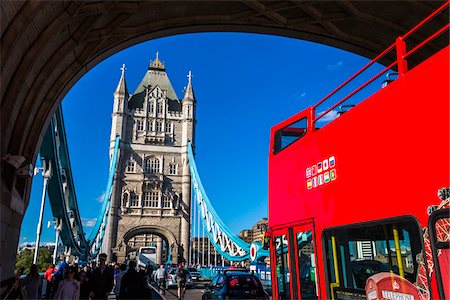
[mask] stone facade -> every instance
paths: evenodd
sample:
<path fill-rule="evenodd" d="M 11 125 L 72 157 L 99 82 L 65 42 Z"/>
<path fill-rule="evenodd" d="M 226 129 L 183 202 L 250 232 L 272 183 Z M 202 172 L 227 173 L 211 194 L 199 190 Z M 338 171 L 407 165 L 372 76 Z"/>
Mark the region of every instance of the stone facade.
<path fill-rule="evenodd" d="M 194 146 L 195 118 L 195 99 L 190 75 L 183 99 L 179 100 L 166 73 L 164 63 L 160 61 L 157 54 L 156 59 L 151 62 L 147 72 L 135 92 L 129 96 L 125 78 L 125 67 L 122 68 L 122 75 L 114 95 L 114 103 L 112 117 L 110 156 L 112 156 L 116 136 L 120 136 L 120 157 L 114 183 L 110 216 L 103 250 L 113 256 L 111 260 L 123 261 L 129 252 L 138 250 L 129 241 L 145 234 L 152 234 L 161 238 L 157 244 L 171 249 L 172 262 L 177 263 L 182 257 L 187 260 L 189 251 L 191 189 L 187 145 L 190 141 Z M 158 257 L 165 257 L 167 254 Z"/>

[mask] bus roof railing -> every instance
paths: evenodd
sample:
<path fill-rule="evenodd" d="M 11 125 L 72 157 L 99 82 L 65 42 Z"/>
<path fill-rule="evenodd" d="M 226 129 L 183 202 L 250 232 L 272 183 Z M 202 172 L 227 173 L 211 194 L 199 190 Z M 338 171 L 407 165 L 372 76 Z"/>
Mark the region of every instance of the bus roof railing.
<path fill-rule="evenodd" d="M 337 107 L 365 88 L 385 73 L 395 66 L 397 66 L 398 72 L 398 76 L 400 77 L 408 71 L 407 62 L 407 58 L 427 44 L 443 34 L 445 32 L 449 30 L 449 24 L 448 22 L 442 27 L 437 30 L 407 52 L 405 40 L 410 37 L 431 20 L 446 9 L 448 10 L 450 1 L 446 1 L 446 2 L 406 33 L 396 39 L 396 41 L 373 59 L 353 75 L 310 108 L 315 112 L 312 114 L 313 118 L 310 123 L 313 127 L 312 129 L 316 128 L 315 124 L 318 121 Z M 394 50 L 396 51 L 396 59 L 382 70 L 373 76 L 351 92 L 342 98 L 326 110 L 322 112 L 316 117 L 316 108 L 330 98 L 346 86 L 370 67 Z M 424 60 L 428 58 L 427 56 Z"/>

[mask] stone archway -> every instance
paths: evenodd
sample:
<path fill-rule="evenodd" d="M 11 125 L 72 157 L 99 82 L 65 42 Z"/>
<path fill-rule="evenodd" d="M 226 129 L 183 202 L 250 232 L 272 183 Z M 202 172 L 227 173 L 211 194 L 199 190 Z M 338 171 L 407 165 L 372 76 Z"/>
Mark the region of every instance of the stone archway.
<path fill-rule="evenodd" d="M 136 236 L 149 233 L 156 235 L 160 237 L 165 241 L 168 248 L 170 248 L 171 258 L 172 256 L 171 262 L 175 263 L 178 256 L 178 242 L 175 236 L 171 231 L 166 228 L 160 226 L 150 225 L 145 225 L 130 229 L 123 234 L 118 235 L 118 239 L 122 240 L 119 244 L 119 246 L 112 250 L 116 257 L 119 262 L 124 262 L 129 247 L 127 246 L 130 239 Z M 165 263 L 164 261 L 160 263 Z"/>

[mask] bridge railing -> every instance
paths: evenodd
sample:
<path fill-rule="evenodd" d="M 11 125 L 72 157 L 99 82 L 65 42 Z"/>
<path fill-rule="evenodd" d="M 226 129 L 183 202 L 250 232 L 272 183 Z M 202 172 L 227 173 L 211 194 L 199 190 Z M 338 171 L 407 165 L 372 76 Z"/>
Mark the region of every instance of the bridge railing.
<path fill-rule="evenodd" d="M 445 40 L 441 45 L 448 45 L 448 38 L 449 25 L 448 20 L 449 0 L 409 31 L 402 36 L 398 37 L 395 42 L 368 63 L 353 75 L 311 107 L 311 120 L 308 121 L 311 132 L 318 128 L 318 121 L 322 126 L 330 122 L 336 117 L 345 112 L 342 108 L 344 106 L 351 108 L 394 80 L 392 77 L 401 77 L 410 69 L 439 51 L 443 48 L 434 44 L 428 48 L 434 51 L 424 51 L 424 46 L 439 38 Z M 430 22 L 438 16 L 447 14 L 443 19 L 447 20 L 443 26 Z M 421 36 L 425 28 L 433 33 L 425 37 Z M 378 64 L 383 61 L 392 61 L 388 65 L 383 68 Z M 415 56 L 414 65 L 410 62 L 412 56 Z M 329 102 L 335 102 L 332 105 L 326 106 Z M 341 110 L 335 110 L 340 106 Z"/>

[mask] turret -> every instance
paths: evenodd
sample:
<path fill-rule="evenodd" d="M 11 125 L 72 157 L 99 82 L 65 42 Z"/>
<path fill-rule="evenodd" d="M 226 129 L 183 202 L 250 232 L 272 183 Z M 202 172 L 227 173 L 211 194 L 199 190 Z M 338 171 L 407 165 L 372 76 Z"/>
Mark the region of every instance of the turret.
<path fill-rule="evenodd" d="M 192 74 L 190 70 L 187 76 L 188 78 L 188 84 L 184 92 L 184 96 L 182 101 L 183 119 L 183 145 L 187 144 L 187 140 L 194 144 L 194 139 L 193 128 L 195 124 L 195 118 L 196 102 L 193 89 L 192 82 Z"/>
<path fill-rule="evenodd" d="M 126 83 L 125 76 L 125 65 L 123 65 L 121 69 L 121 77 L 114 93 L 114 100 L 112 116 L 112 123 L 110 141 L 110 154 L 111 156 L 114 147 L 114 143 L 116 135 L 119 135 L 122 140 L 125 136 L 126 130 L 126 115 L 128 108 L 128 100 L 129 96 Z"/>

